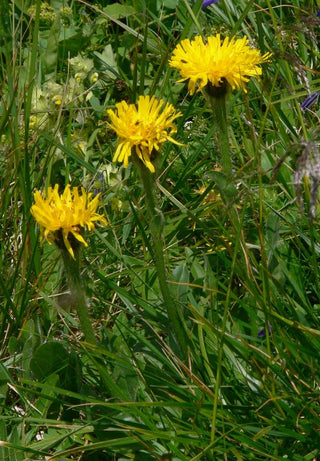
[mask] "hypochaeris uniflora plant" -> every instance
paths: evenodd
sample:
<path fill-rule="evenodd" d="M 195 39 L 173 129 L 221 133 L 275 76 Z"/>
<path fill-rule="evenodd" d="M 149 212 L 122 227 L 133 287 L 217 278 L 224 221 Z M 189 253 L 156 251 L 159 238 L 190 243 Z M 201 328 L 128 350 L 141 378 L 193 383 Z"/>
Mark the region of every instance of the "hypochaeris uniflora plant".
<path fill-rule="evenodd" d="M 261 55 L 260 51 L 249 46 L 249 39 L 245 37 L 239 39 L 226 37 L 223 41 L 219 33 L 218 35 L 208 37 L 204 40 L 201 36 L 196 36 L 193 40 L 185 39 L 177 45 L 173 52 L 169 65 L 179 70 L 182 77 L 179 82 L 188 80 L 188 89 L 191 94 L 203 90 L 213 111 L 216 127 L 216 141 L 220 151 L 223 172 L 228 179 L 232 174 L 232 164 L 229 147 L 226 102 L 226 96 L 229 90 L 241 89 L 246 92 L 246 84 L 251 77 L 259 77 L 262 73 L 261 64 L 270 60 L 271 52 Z"/>
<path fill-rule="evenodd" d="M 235 228 L 238 235 L 242 236 L 241 224 L 234 206 L 235 202 L 236 188 L 230 189 L 233 182 L 232 159 L 230 153 L 226 100 L 228 92 L 241 88 L 246 93 L 246 84 L 251 77 L 259 77 L 262 73 L 261 64 L 269 60 L 271 56 L 270 52 L 262 55 L 259 50 L 250 47 L 247 36 L 240 39 L 226 37 L 223 41 L 219 34 L 205 38 L 198 36 L 191 40 L 185 38 L 174 50 L 169 65 L 180 70 L 182 78 L 178 81 L 188 80 L 188 89 L 191 95 L 202 90 L 206 97 L 212 109 L 216 128 L 216 143 L 220 152 L 222 167 L 222 178 L 217 172 L 216 181 L 222 198 L 228 206 L 230 221 Z M 216 417 L 219 398 L 218 399 L 221 371 L 221 359 L 216 374 L 216 383 L 211 432 L 211 443 L 215 441 L 216 427 Z M 224 308 L 221 332 L 225 331 L 228 315 L 227 303 Z M 220 337 L 222 343 L 223 332 Z M 231 193 L 227 192 L 229 187 Z M 222 347 L 220 353 L 222 358 Z"/>
<path fill-rule="evenodd" d="M 116 111 L 108 109 L 108 114 L 111 120 L 110 127 L 117 133 L 118 139 L 118 145 L 112 161 L 122 162 L 127 168 L 131 155 L 136 156 L 153 173 L 155 169 L 153 162 L 160 149 L 161 145 L 167 141 L 180 145 L 182 145 L 171 137 L 178 131 L 174 121 L 183 114 L 178 111 L 170 104 L 147 95 L 148 96 L 139 96 L 138 104 L 129 104 L 125 101 L 116 104 Z"/>
<path fill-rule="evenodd" d="M 61 251 L 61 255 L 64 263 L 66 274 L 74 304 L 75 304 L 85 337 L 88 342 L 92 344 L 96 342 L 93 328 L 89 316 L 85 292 L 80 274 L 79 263 L 79 251 L 80 244 L 88 246 L 83 236 L 85 228 L 91 231 L 95 228 L 95 224 L 98 220 L 103 224 L 107 224 L 106 218 L 96 212 L 99 204 L 99 193 L 94 198 L 92 193 L 86 193 L 82 187 L 80 194 L 77 187 L 71 188 L 68 183 L 63 192 L 59 194 L 59 186 L 57 183 L 53 188 L 50 186 L 45 194 L 37 190 L 34 194 L 34 204 L 31 208 L 31 212 L 38 223 L 40 227 L 41 237 L 46 239 L 49 243 L 55 242 L 57 246 Z"/>
<path fill-rule="evenodd" d="M 128 167 L 130 156 L 138 168 L 145 192 L 146 207 L 148 214 L 149 226 L 152 237 L 154 260 L 160 287 L 164 302 L 174 335 L 182 356 L 186 358 L 186 339 L 180 316 L 173 301 L 167 281 L 167 272 L 164 259 L 163 230 L 163 217 L 157 202 L 157 197 L 154 190 L 155 180 L 155 162 L 162 144 L 168 141 L 183 146 L 171 137 L 178 131 L 174 121 L 182 115 L 170 104 L 158 99 L 154 96 L 139 96 L 137 104 L 128 104 L 124 100 L 116 105 L 116 110 L 108 110 L 108 114 L 111 120 L 110 126 L 118 135 L 118 145 L 112 161 L 123 162 L 124 167 Z"/>

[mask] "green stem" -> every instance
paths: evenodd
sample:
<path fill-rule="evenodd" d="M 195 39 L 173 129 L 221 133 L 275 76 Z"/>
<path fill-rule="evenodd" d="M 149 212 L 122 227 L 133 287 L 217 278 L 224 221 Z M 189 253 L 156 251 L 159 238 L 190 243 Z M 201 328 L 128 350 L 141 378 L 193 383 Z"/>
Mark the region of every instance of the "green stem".
<path fill-rule="evenodd" d="M 224 345 L 226 328 L 230 305 L 230 298 L 232 291 L 232 287 L 238 252 L 240 244 L 240 234 L 241 230 L 239 230 L 236 238 L 234 252 L 232 260 L 231 269 L 224 307 L 220 337 L 218 348 L 218 352 L 217 369 L 215 383 L 215 389 L 213 407 L 211 422 L 211 444 L 214 448 L 214 445 L 216 434 L 217 417 L 218 413 L 218 408 L 220 401 L 220 393 L 222 378 L 222 366 L 224 354 Z M 239 229 L 241 229 L 243 222 L 244 214 L 243 214 Z M 212 452 L 215 451 L 213 447 Z"/>
<path fill-rule="evenodd" d="M 226 89 L 220 92 L 213 93 L 212 88 L 207 94 L 212 109 L 215 122 L 215 125 L 217 132 L 216 140 L 218 145 L 221 157 L 222 165 L 222 170 L 225 175 L 227 179 L 231 177 L 232 171 L 232 164 L 231 160 L 229 144 L 228 127 L 227 117 L 226 102 L 226 97 L 227 93 Z"/>
<path fill-rule="evenodd" d="M 167 274 L 164 257 L 163 228 L 163 216 L 157 205 L 157 200 L 155 195 L 154 182 L 154 173 L 152 173 L 139 161 L 137 161 L 145 193 L 145 197 L 149 219 L 149 226 L 152 239 L 154 259 L 160 288 L 170 323 L 182 357 L 187 358 L 187 345 L 186 334 L 180 318 L 178 314 L 176 305 L 173 301 L 167 281 Z"/>
<path fill-rule="evenodd" d="M 86 297 L 83 285 L 80 274 L 79 263 L 79 252 L 75 250 L 75 259 L 72 258 L 69 252 L 65 249 L 61 249 L 61 253 L 63 260 L 66 273 L 67 281 L 71 292 L 72 298 L 75 304 L 83 332 L 85 336 L 86 341 L 91 344 L 97 344 L 97 343 L 91 321 L 89 316 Z"/>
<path fill-rule="evenodd" d="M 218 408 L 220 400 L 220 392 L 222 380 L 222 365 L 224 354 L 224 345 L 227 322 L 229 310 L 229 306 L 233 277 L 239 245 L 240 245 L 242 228 L 238 215 L 233 205 L 237 192 L 232 179 L 232 164 L 229 143 L 226 98 L 228 89 L 228 85 L 225 83 L 218 88 L 207 85 L 206 91 L 209 102 L 213 112 L 217 134 L 216 139 L 221 156 L 223 179 L 220 183 L 217 182 L 222 197 L 228 208 L 229 217 L 236 232 L 235 248 L 232 263 L 232 268 L 224 306 L 220 339 L 218 349 L 218 357 L 215 384 L 215 392 L 211 423 L 211 444 L 214 446 L 216 431 Z"/>
<path fill-rule="evenodd" d="M 222 364 L 224 353 L 224 342 L 225 336 L 226 326 L 229 310 L 229 306 L 230 290 L 228 286 L 227 296 L 225 301 L 222 325 L 220 339 L 218 352 L 217 369 L 215 381 L 214 400 L 213 404 L 213 408 L 211 422 L 211 444 L 213 445 L 215 441 L 216 429 L 217 419 L 218 407 L 220 400 L 221 375 L 222 371 Z"/>

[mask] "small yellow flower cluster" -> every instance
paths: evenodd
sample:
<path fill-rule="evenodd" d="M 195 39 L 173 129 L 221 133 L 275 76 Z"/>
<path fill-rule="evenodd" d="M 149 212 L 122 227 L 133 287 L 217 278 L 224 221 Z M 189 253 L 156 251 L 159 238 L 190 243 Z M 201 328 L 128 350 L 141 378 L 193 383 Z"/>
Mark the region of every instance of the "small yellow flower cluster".
<path fill-rule="evenodd" d="M 42 2 L 40 6 L 40 22 L 43 24 L 52 24 L 56 19 L 60 17 L 63 25 L 69 25 L 72 14 L 72 9 L 69 7 L 63 7 L 58 9 L 53 7 L 47 2 Z M 28 10 L 28 14 L 33 18 L 35 17 L 37 8 L 37 4 L 32 4 Z"/>
<path fill-rule="evenodd" d="M 48 104 L 45 96 L 43 91 L 36 85 L 33 89 L 31 104 L 31 115 L 29 120 L 29 124 L 30 128 L 34 129 L 43 128 L 47 125 L 49 119 L 48 110 Z"/>
<path fill-rule="evenodd" d="M 67 7 L 63 7 L 60 9 L 60 13 L 65 16 L 71 16 L 72 14 L 72 8 L 65 6 Z"/>
<path fill-rule="evenodd" d="M 91 83 L 95 83 L 97 82 L 99 78 L 99 74 L 97 72 L 93 72 L 90 76 L 90 79 Z"/>
<path fill-rule="evenodd" d="M 44 86 L 44 92 L 49 102 L 56 106 L 60 106 L 65 93 L 64 89 L 62 85 L 52 81 L 48 81 Z"/>
<path fill-rule="evenodd" d="M 99 76 L 97 72 L 91 72 L 94 68 L 93 60 L 77 56 L 69 60 L 72 71 L 71 75 L 66 84 L 60 84 L 50 79 L 42 85 L 34 85 L 31 103 L 31 113 L 29 126 L 34 130 L 47 127 L 50 120 L 49 114 L 57 110 L 63 104 L 63 108 L 72 102 L 74 109 L 77 105 L 78 100 L 82 104 L 84 97 L 87 102 L 92 96 L 92 92 L 87 92 L 83 81 L 87 76 L 92 84 L 98 82 Z M 23 128 L 23 121 L 21 125 Z"/>
<path fill-rule="evenodd" d="M 72 69 L 75 74 L 75 79 L 79 82 L 85 79 L 90 73 L 94 67 L 94 65 L 93 60 L 89 58 L 85 58 L 80 55 L 78 55 L 73 58 L 69 59 L 69 62 Z M 96 82 L 98 79 L 98 74 L 99 73 L 95 72 L 91 75 L 90 79 L 92 83 Z"/>
<path fill-rule="evenodd" d="M 66 6 L 61 8 L 60 8 L 59 12 L 60 12 L 62 24 L 65 26 L 69 26 L 72 20 L 72 8 Z"/>
<path fill-rule="evenodd" d="M 48 2 L 42 2 L 40 6 L 40 21 L 43 23 L 48 23 L 50 24 L 54 22 L 57 16 L 52 6 L 50 6 Z M 28 14 L 29 12 L 30 16 L 35 17 L 37 8 L 36 4 L 33 4 L 28 10 Z"/>

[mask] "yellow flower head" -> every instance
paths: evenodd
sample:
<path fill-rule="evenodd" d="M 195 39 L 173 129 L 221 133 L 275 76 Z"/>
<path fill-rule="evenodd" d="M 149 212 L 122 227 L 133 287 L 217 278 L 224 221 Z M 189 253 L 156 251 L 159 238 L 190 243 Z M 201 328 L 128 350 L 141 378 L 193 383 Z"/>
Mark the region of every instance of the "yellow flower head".
<path fill-rule="evenodd" d="M 85 226 L 90 232 L 95 228 L 94 222 L 97 221 L 108 224 L 104 217 L 96 213 L 99 200 L 99 193 L 91 200 L 92 193 L 87 194 L 82 187 L 80 195 L 77 186 L 71 189 L 69 184 L 61 195 L 58 191 L 59 186 L 57 183 L 54 188 L 49 187 L 45 197 L 38 189 L 34 194 L 34 204 L 31 208 L 31 213 L 39 224 L 42 236 L 50 243 L 55 240 L 58 245 L 66 248 L 74 259 L 74 252 L 71 244 L 69 240 L 69 233 L 74 243 L 77 241 L 87 246 L 87 244 L 82 235 Z"/>
<path fill-rule="evenodd" d="M 270 59 L 272 53 L 267 53 L 262 56 L 258 50 L 250 48 L 248 44 L 248 38 L 244 37 L 240 39 L 230 38 L 226 38 L 222 41 L 219 34 L 208 37 L 206 44 L 200 36 L 196 36 L 192 41 L 188 39 L 183 40 L 174 50 L 173 55 L 169 63 L 171 67 L 179 68 L 182 78 L 179 82 L 189 79 L 188 90 L 193 94 L 210 84 L 211 86 L 220 87 L 225 81 L 231 86 L 232 90 L 241 88 L 246 91 L 244 84 L 253 76 L 259 76 L 262 72 L 259 64 L 266 62 Z"/>
<path fill-rule="evenodd" d="M 133 104 L 127 104 L 124 100 L 116 105 L 116 111 L 108 110 L 108 114 L 111 120 L 110 127 L 117 133 L 118 139 L 118 145 L 113 160 L 123 162 L 125 168 L 128 166 L 129 158 L 133 153 L 140 159 L 151 172 L 156 171 L 152 162 L 152 155 L 159 150 L 161 144 L 168 140 L 176 144 L 181 145 L 171 137 L 178 131 L 173 121 L 182 114 L 176 111 L 172 105 L 168 103 L 164 104 L 163 100 L 158 100 L 153 96 L 140 96 L 137 105 Z"/>

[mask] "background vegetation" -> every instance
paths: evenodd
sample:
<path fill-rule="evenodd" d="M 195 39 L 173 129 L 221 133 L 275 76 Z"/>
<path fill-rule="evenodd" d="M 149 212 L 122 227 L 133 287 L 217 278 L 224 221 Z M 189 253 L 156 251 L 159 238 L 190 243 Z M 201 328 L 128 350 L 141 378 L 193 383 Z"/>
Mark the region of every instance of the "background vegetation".
<path fill-rule="evenodd" d="M 295 0 L 291 2 L 222 0 L 204 9 L 185 0 L 134 0 L 119 2 L 0 0 L 0 179 L 1 187 L 0 356 L 0 460 L 116 460 L 120 461 L 271 460 L 309 461 L 320 459 L 319 388 L 320 329 L 319 216 L 317 185 L 320 177 L 318 104 L 303 112 L 299 106 L 310 93 L 320 90 L 317 2 Z M 108 128 L 106 111 L 120 101 L 135 102 L 138 94 L 154 94 L 173 104 L 182 114 L 176 139 L 187 147 L 168 144 L 162 152 L 162 171 L 157 183 L 165 225 L 166 258 L 170 273 L 170 285 L 191 342 L 186 363 L 175 353 L 152 259 L 143 191 L 136 168 L 112 164 L 116 143 L 115 133 Z M 177 84 L 178 74 L 167 65 L 173 49 L 182 38 L 219 33 L 223 36 L 247 36 L 260 53 L 273 52 L 272 62 L 264 64 L 261 79 L 250 81 L 247 94 L 235 91 L 229 101 L 230 136 L 237 190 L 235 203 L 242 230 L 234 229 L 215 185 L 220 164 L 211 113 L 200 94 L 189 97 L 184 83 Z M 83 252 L 82 271 L 90 301 L 90 314 L 100 346 L 90 347 L 83 339 L 66 284 L 59 255 L 54 245 L 39 244 L 39 231 L 30 213 L 34 189 L 68 183 L 103 192 L 100 211 L 110 224 L 87 237 L 91 245 Z"/>

